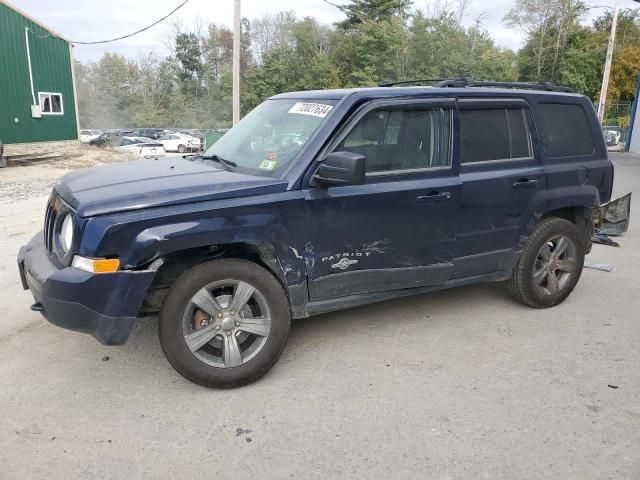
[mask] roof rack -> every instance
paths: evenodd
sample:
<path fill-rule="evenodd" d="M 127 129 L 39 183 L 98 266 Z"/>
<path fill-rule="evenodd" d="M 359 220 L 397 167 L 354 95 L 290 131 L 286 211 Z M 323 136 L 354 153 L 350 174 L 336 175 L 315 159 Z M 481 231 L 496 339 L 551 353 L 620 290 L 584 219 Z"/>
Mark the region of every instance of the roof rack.
<path fill-rule="evenodd" d="M 409 80 L 394 82 L 381 82 L 379 85 L 383 87 L 416 83 L 434 82 L 433 87 L 452 87 L 456 88 L 477 87 L 509 88 L 551 91 L 569 93 L 575 93 L 574 90 L 568 87 L 556 85 L 550 82 L 538 82 L 534 81 L 528 82 L 506 82 L 476 81 L 471 77 L 446 78 L 417 80 Z"/>
<path fill-rule="evenodd" d="M 378 86 L 383 87 L 389 87 L 393 86 L 410 84 L 415 83 L 439 82 L 444 81 L 449 79 L 445 78 L 436 78 L 434 79 L 417 79 L 398 81 L 383 81 L 378 83 Z"/>

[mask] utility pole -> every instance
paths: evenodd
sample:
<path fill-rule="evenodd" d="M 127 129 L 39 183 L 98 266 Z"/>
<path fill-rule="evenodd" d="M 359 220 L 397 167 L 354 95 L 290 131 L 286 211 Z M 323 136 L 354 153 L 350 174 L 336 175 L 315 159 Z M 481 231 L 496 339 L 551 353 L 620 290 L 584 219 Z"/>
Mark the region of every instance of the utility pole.
<path fill-rule="evenodd" d="M 232 84 L 232 113 L 233 126 L 240 120 L 240 59 L 241 37 L 241 0 L 234 0 L 234 26 L 233 49 L 233 60 L 232 73 L 233 77 Z"/>
<path fill-rule="evenodd" d="M 613 53 L 614 47 L 618 15 L 618 7 L 616 6 L 614 10 L 611 30 L 608 45 L 605 63 L 602 83 L 597 112 L 601 125 L 604 120 L 606 100 Z"/>

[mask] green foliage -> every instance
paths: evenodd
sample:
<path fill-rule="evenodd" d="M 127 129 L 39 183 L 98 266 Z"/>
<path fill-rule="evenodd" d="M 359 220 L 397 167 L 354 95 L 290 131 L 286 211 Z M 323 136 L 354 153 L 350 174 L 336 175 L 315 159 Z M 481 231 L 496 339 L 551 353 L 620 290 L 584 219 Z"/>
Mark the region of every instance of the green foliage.
<path fill-rule="evenodd" d="M 462 12 L 453 12 L 445 1 L 429 15 L 413 9 L 411 0 L 349 0 L 340 6 L 347 18 L 334 26 L 323 25 L 311 17 L 297 18 L 294 12 L 280 12 L 252 20 L 242 19 L 241 56 L 241 106 L 244 114 L 270 96 L 288 91 L 377 85 L 380 81 L 472 75 L 476 79 L 502 81 L 529 80 L 549 80 L 569 86 L 595 99 L 599 93 L 607 41 L 612 19 L 608 11 L 588 26 L 579 23 L 586 8 L 580 0 L 516 0 L 516 6 L 504 17 L 505 25 L 525 32 L 526 42 L 517 53 L 496 44 L 479 19 L 470 28 L 461 25 Z M 172 39 L 173 53 L 165 58 L 149 55 L 135 62 L 108 52 L 96 63 L 76 65 L 81 123 L 84 128 L 141 127 L 183 127 L 218 128 L 231 126 L 233 32 L 223 25 L 209 24 L 203 34 L 177 30 Z M 640 68 L 640 10 L 627 9 L 620 13 L 608 101 L 630 101 L 635 93 L 635 81 Z"/>
<path fill-rule="evenodd" d="M 419 12 L 414 16 L 410 31 L 410 54 L 408 76 L 412 78 L 430 78 L 460 76 L 472 76 L 479 79 L 501 81 L 512 81 L 516 78 L 514 53 L 510 50 L 497 47 L 487 32 L 477 26 L 466 29 L 460 25 L 453 13 L 445 13 L 435 18 L 427 18 Z"/>
<path fill-rule="evenodd" d="M 353 0 L 341 9 L 347 15 L 347 19 L 339 24 L 340 28 L 348 29 L 364 23 L 379 23 L 389 21 L 395 17 L 406 17 L 407 13 L 413 2 L 410 0 Z"/>
<path fill-rule="evenodd" d="M 590 28 L 584 27 L 571 34 L 566 49 L 563 53 L 559 71 L 560 77 L 558 82 L 572 88 L 577 91 L 593 98 L 600 89 L 602 78 L 602 69 L 605 59 L 605 50 L 601 48 L 602 40 L 600 35 L 595 35 Z"/>

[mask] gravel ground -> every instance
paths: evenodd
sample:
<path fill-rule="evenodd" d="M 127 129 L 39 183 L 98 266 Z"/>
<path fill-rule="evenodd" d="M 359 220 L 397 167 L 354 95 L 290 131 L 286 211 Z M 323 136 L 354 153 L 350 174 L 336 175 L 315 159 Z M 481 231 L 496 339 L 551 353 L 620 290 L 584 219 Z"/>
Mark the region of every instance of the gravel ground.
<path fill-rule="evenodd" d="M 640 479 L 640 338 L 638 280 L 640 276 L 640 223 L 635 219 L 618 249 L 596 245 L 588 260 L 615 266 L 613 273 L 585 270 L 576 291 L 561 305 L 549 310 L 531 310 L 512 301 L 498 285 L 476 285 L 323 315 L 295 322 L 287 349 L 276 367 L 256 384 L 230 391 L 207 390 L 189 383 L 173 371 L 160 352 L 155 319 L 140 320 L 127 346 L 109 348 L 98 345 L 91 337 L 53 327 L 30 310 L 31 296 L 20 288 L 15 260 L 18 247 L 40 228 L 46 196 L 36 197 L 16 200 L 0 210 L 0 373 L 0 479 L 9 479 L 166 478 L 281 479 L 516 479 L 636 480 Z M 616 166 L 616 193 L 640 192 L 640 157 L 612 153 Z M 53 180 L 54 174 L 39 167 L 27 167 L 35 179 Z"/>
<path fill-rule="evenodd" d="M 5 152 L 6 156 L 29 154 L 39 155 L 50 154 L 67 156 L 71 158 L 39 161 L 26 166 L 17 166 L 0 169 L 0 205 L 6 205 L 21 201 L 48 195 L 53 185 L 64 173 L 74 170 L 129 160 L 134 157 L 116 152 L 110 149 L 102 149 L 81 144 L 77 142 L 62 142 L 57 144 L 41 144 L 33 146 L 22 145 L 18 146 L 7 145 Z"/>

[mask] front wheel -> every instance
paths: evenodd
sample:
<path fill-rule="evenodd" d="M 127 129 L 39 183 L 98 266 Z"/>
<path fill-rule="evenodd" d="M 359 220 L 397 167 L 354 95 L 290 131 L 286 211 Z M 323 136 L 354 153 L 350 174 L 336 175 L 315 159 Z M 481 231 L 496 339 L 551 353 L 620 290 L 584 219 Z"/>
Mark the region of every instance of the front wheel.
<path fill-rule="evenodd" d="M 195 383 L 208 387 L 229 388 L 240 386 L 256 380 L 266 373 L 278 359 L 284 349 L 290 329 L 290 311 L 286 295 L 277 280 L 265 269 L 251 262 L 235 259 L 226 259 L 209 262 L 195 267 L 181 276 L 175 283 L 164 302 L 159 319 L 159 337 L 164 352 L 171 365 L 182 375 Z"/>
<path fill-rule="evenodd" d="M 564 219 L 552 217 L 544 220 L 537 226 L 528 240 L 508 282 L 509 290 L 515 298 L 526 305 L 537 308 L 547 308 L 560 303 L 568 297 L 575 287 L 581 275 L 586 251 L 583 238 L 578 228 L 572 223 Z"/>

